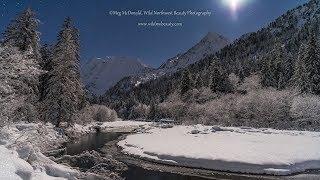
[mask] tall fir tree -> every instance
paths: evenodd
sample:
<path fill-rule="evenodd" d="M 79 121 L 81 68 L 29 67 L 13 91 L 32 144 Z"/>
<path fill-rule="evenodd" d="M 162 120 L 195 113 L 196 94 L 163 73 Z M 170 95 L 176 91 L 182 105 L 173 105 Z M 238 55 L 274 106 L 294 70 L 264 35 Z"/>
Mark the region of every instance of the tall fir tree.
<path fill-rule="evenodd" d="M 287 52 L 286 51 L 285 47 L 280 41 L 276 42 L 274 53 L 274 68 L 275 68 L 273 72 L 274 82 L 275 82 L 274 87 L 278 89 L 279 90 L 281 90 L 285 88 L 289 82 L 292 76 L 292 68 L 291 62 L 292 62 Z"/>
<path fill-rule="evenodd" d="M 214 58 L 211 63 L 210 67 L 211 75 L 211 79 L 210 88 L 214 93 L 219 92 L 228 93 L 232 92 L 233 88 L 228 78 L 228 75 L 225 70 L 221 64 L 219 59 L 218 58 Z"/>
<path fill-rule="evenodd" d="M 267 56 L 263 56 L 265 57 L 262 57 L 262 68 L 261 66 L 262 85 L 266 87 L 274 86 L 275 83 L 274 82 L 273 69 L 274 71 L 273 66 L 273 64 L 271 58 Z"/>
<path fill-rule="evenodd" d="M 80 110 L 85 104 L 85 97 L 84 92 L 80 78 L 79 63 L 79 35 L 78 30 L 74 27 L 71 19 L 67 18 L 64 23 L 61 30 L 58 35 L 58 39 L 57 43 L 54 48 L 52 62 L 52 69 L 49 73 L 48 83 L 48 87 L 45 93 L 44 103 L 45 111 L 44 115 L 46 120 L 51 122 L 58 126 L 60 125 L 60 122 L 69 122 L 72 120 L 72 116 Z"/>
<path fill-rule="evenodd" d="M 6 123 L 14 121 L 24 121 L 33 122 L 38 120 L 38 113 L 37 109 L 38 97 L 39 92 L 38 91 L 39 76 L 42 72 L 39 67 L 36 59 L 32 58 L 32 51 L 21 52 L 17 47 L 7 46 L 0 46 L 0 95 L 0 126 L 5 125 L 2 123 Z"/>
<path fill-rule="evenodd" d="M 306 54 L 307 69 L 309 70 L 310 74 L 311 86 L 312 84 L 311 89 L 314 94 L 320 95 L 320 54 L 317 40 L 318 38 L 316 35 L 316 29 L 312 29 L 309 36 L 310 36 L 310 38 L 308 44 L 308 48 Z"/>
<path fill-rule="evenodd" d="M 240 62 L 240 60 L 237 60 L 236 63 L 236 73 L 238 76 L 241 82 L 243 82 L 246 76 L 245 71 L 243 64 L 243 63 Z"/>
<path fill-rule="evenodd" d="M 261 69 L 262 77 L 262 85 L 266 87 L 273 87 L 279 90 L 285 89 L 284 88 L 288 85 L 293 74 L 293 69 L 292 60 L 286 50 L 284 45 L 278 40 L 276 40 L 274 48 L 266 57 L 263 57 L 262 61 L 262 71 Z"/>
<path fill-rule="evenodd" d="M 188 91 L 192 89 L 192 82 L 189 70 L 187 69 L 183 71 L 182 77 L 181 81 L 180 90 L 181 95 L 183 95 L 188 92 Z"/>
<path fill-rule="evenodd" d="M 32 10 L 31 8 L 28 8 L 24 11 L 14 20 L 11 23 L 5 31 L 4 36 L 4 41 L 3 39 L 4 44 L 9 45 L 16 47 L 18 47 L 20 51 L 24 51 L 23 52 L 31 50 L 33 55 L 36 60 L 40 60 L 40 36 L 39 38 L 40 33 L 38 31 L 39 21 L 36 17 L 36 15 Z"/>
<path fill-rule="evenodd" d="M 39 64 L 41 68 L 41 69 L 45 71 L 40 77 L 39 89 L 40 95 L 40 101 L 42 101 L 43 100 L 45 96 L 45 92 L 48 88 L 48 83 L 47 85 L 50 75 L 49 77 L 49 72 L 52 71 L 52 67 L 53 49 L 52 47 L 46 44 L 42 46 L 40 50 L 41 56 L 41 58 Z"/>
<path fill-rule="evenodd" d="M 320 62 L 319 47 L 317 42 L 317 38 L 315 29 L 310 29 L 309 32 L 308 40 L 306 44 L 301 45 L 299 52 L 299 56 L 296 65 L 294 77 L 294 81 L 301 93 L 311 93 L 315 94 L 320 95 Z"/>
<path fill-rule="evenodd" d="M 52 63 L 53 51 L 53 47 L 47 44 L 45 44 L 40 48 L 41 60 L 39 63 L 39 64 L 43 70 L 48 71 L 52 70 Z"/>
<path fill-rule="evenodd" d="M 196 79 L 195 84 L 194 82 L 195 88 L 199 89 L 203 87 L 204 85 L 201 74 L 199 74 Z"/>
<path fill-rule="evenodd" d="M 309 80 L 309 73 L 306 64 L 306 55 L 305 53 L 307 49 L 307 45 L 306 44 L 302 44 L 300 47 L 298 55 L 298 59 L 296 61 L 295 65 L 295 69 L 293 77 L 293 85 L 298 88 L 298 90 L 302 93 L 311 93 L 312 91 L 310 78 Z"/>

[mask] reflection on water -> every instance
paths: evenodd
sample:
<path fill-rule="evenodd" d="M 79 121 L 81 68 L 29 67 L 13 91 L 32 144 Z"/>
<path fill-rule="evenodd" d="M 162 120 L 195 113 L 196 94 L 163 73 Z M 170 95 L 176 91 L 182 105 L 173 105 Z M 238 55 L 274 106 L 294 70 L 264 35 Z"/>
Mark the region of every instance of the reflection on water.
<path fill-rule="evenodd" d="M 111 141 L 115 140 L 122 134 L 120 133 L 115 133 L 109 132 L 111 133 L 96 133 L 87 135 L 80 139 L 81 140 L 77 142 L 72 144 L 66 144 L 66 154 L 71 155 L 75 155 L 80 154 L 84 151 L 89 151 L 93 150 L 98 151 L 107 143 Z"/>
<path fill-rule="evenodd" d="M 127 180 L 207 180 L 209 179 L 198 177 L 188 176 L 163 172 L 148 170 L 146 170 L 142 168 L 134 166 L 129 166 L 129 170 L 123 174 L 123 178 L 124 176 L 126 179 Z"/>

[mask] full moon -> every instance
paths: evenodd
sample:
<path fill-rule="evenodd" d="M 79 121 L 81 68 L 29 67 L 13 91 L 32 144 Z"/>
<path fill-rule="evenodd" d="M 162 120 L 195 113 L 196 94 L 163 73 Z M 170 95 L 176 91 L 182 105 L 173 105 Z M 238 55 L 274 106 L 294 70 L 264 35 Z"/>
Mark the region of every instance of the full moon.
<path fill-rule="evenodd" d="M 228 6 L 229 6 L 229 7 L 233 12 L 237 11 L 237 10 L 244 2 L 244 0 L 223 0 L 224 4 Z"/>
<path fill-rule="evenodd" d="M 223 4 L 229 8 L 233 17 L 236 19 L 237 19 L 237 11 L 248 1 L 250 0 L 222 0 Z"/>

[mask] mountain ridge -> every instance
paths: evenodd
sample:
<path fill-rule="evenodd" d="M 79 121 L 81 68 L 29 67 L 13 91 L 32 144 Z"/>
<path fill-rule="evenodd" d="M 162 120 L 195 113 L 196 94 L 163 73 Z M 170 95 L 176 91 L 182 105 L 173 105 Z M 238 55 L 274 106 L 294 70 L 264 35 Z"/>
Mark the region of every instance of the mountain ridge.
<path fill-rule="evenodd" d="M 153 69 L 142 63 L 140 59 L 123 56 L 108 56 L 104 58 L 94 58 L 89 61 L 81 67 L 82 73 L 82 78 L 85 84 L 86 89 L 90 92 L 95 95 L 100 95 L 104 93 L 108 89 L 117 83 L 121 79 L 127 76 L 130 76 L 135 74 L 144 73 Z"/>

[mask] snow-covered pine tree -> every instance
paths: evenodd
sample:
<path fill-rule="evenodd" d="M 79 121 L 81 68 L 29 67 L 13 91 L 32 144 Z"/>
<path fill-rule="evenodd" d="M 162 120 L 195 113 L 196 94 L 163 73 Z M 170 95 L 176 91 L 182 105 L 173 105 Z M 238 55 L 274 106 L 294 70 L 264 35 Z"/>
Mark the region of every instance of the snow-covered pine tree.
<path fill-rule="evenodd" d="M 199 74 L 196 79 L 196 80 L 194 84 L 195 88 L 199 89 L 203 87 L 204 86 L 204 82 L 203 82 L 201 74 Z"/>
<path fill-rule="evenodd" d="M 282 65 L 281 67 L 282 69 L 278 83 L 278 89 L 283 89 L 289 86 L 294 73 L 294 59 L 292 55 L 287 52 L 284 52 L 284 59 L 282 61 Z"/>
<path fill-rule="evenodd" d="M 274 69 L 273 65 L 272 60 L 269 56 L 263 56 L 261 60 L 262 60 L 261 74 L 262 78 L 262 84 L 265 88 L 266 87 L 274 86 L 274 72 L 273 74 Z"/>
<path fill-rule="evenodd" d="M 151 120 L 154 120 L 156 117 L 157 105 L 153 100 L 150 105 L 149 112 L 147 118 Z"/>
<path fill-rule="evenodd" d="M 261 70 L 262 76 L 262 85 L 266 87 L 273 87 L 279 90 L 283 89 L 287 86 L 291 79 L 293 74 L 293 69 L 292 60 L 286 50 L 283 44 L 278 40 L 276 40 L 274 48 L 271 52 L 262 58 L 262 66 Z"/>
<path fill-rule="evenodd" d="M 280 90 L 285 88 L 289 82 L 293 74 L 292 61 L 287 53 L 284 45 L 278 41 L 279 42 L 276 42 L 274 53 L 274 71 L 271 71 L 275 74 L 272 76 L 276 79 L 274 79 L 275 82 L 274 87 Z"/>
<path fill-rule="evenodd" d="M 232 92 L 233 88 L 230 82 L 229 81 L 228 76 L 226 72 L 222 66 L 219 59 L 218 58 L 214 58 L 211 63 L 210 65 L 211 77 L 210 89 L 215 93 L 218 92 L 228 93 Z"/>
<path fill-rule="evenodd" d="M 45 44 L 40 48 L 41 60 L 39 63 L 42 69 L 46 71 L 50 71 L 52 68 L 52 61 L 53 51 L 53 47 L 47 44 Z"/>
<path fill-rule="evenodd" d="M 39 63 L 41 68 L 41 69 L 45 71 L 40 77 L 39 89 L 40 95 L 40 101 L 44 100 L 45 92 L 48 88 L 48 83 L 47 85 L 50 75 L 49 77 L 49 73 L 52 69 L 53 48 L 50 46 L 46 44 L 42 46 L 40 50 L 41 58 Z"/>
<path fill-rule="evenodd" d="M 35 57 L 32 57 L 38 60 L 40 59 L 40 39 L 38 29 L 39 21 L 36 17 L 35 13 L 33 12 L 31 8 L 28 8 L 20 14 L 16 19 L 14 19 L 5 31 L 4 36 L 4 41 L 3 39 L 4 44 L 14 46 L 14 47 L 18 47 L 20 51 L 24 52 L 25 51 L 31 51 L 33 53 L 29 54 Z"/>
<path fill-rule="evenodd" d="M 309 71 L 309 77 L 311 81 L 311 89 L 314 94 L 320 95 L 320 56 L 319 52 L 320 48 L 318 46 L 316 32 L 318 32 L 314 29 L 312 29 L 309 36 L 310 36 L 310 38 L 308 42 L 308 48 L 306 52 L 305 51 L 306 55 L 307 68 Z"/>
<path fill-rule="evenodd" d="M 188 92 L 188 91 L 192 89 L 192 82 L 189 70 L 187 69 L 185 70 L 184 70 L 182 75 L 180 89 L 180 94 L 183 95 Z"/>
<path fill-rule="evenodd" d="M 307 51 L 307 46 L 306 44 L 302 44 L 300 47 L 298 55 L 298 59 L 296 61 L 295 65 L 295 69 L 294 74 L 292 79 L 293 81 L 294 86 L 296 86 L 298 90 L 302 93 L 311 93 L 312 91 L 311 86 L 311 82 L 309 78 L 309 73 L 306 64 L 306 56 L 305 52 Z"/>
<path fill-rule="evenodd" d="M 239 77 L 239 78 L 242 83 L 245 78 L 246 77 L 244 68 L 242 63 L 237 59 L 236 64 L 236 73 Z"/>
<path fill-rule="evenodd" d="M 84 107 L 85 103 L 85 97 L 83 87 L 80 79 L 79 64 L 79 37 L 78 30 L 74 27 L 71 19 L 67 18 L 64 22 L 61 30 L 58 35 L 58 39 L 57 43 L 54 48 L 52 63 L 52 69 L 49 73 L 49 78 L 47 82 L 48 87 L 44 95 L 45 96 L 44 101 L 44 118 L 48 121 L 53 123 L 57 126 L 59 126 L 61 122 L 70 122 L 74 114 Z"/>
<path fill-rule="evenodd" d="M 7 46 L 0 46 L 0 110 L 0 126 L 1 126 L 8 122 L 16 121 L 20 120 L 25 121 L 36 121 L 38 118 L 38 112 L 36 106 L 38 99 L 38 88 L 37 88 L 39 80 L 38 81 L 39 75 L 43 72 L 39 68 L 38 64 L 36 59 L 32 58 L 33 52 L 29 51 L 23 52 L 19 51 L 17 47 Z"/>
<path fill-rule="evenodd" d="M 309 38 L 306 44 L 302 44 L 300 48 L 299 53 L 298 59 L 296 63 L 295 71 L 293 80 L 299 89 L 301 93 L 313 93 L 319 95 L 320 95 L 320 61 L 319 48 L 317 44 L 317 37 L 315 31 L 311 30 L 310 30 L 309 34 Z"/>

